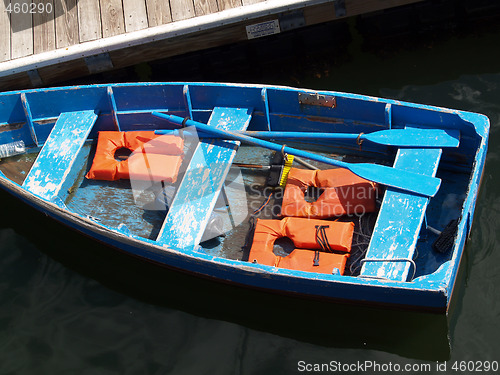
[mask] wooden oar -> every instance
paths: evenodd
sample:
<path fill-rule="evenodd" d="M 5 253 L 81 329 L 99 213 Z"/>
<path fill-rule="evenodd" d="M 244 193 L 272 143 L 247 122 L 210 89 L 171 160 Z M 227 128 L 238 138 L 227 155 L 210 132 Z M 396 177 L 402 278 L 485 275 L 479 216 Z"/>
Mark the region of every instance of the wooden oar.
<path fill-rule="evenodd" d="M 306 151 L 284 146 L 267 141 L 251 137 L 243 134 L 239 134 L 214 128 L 192 120 L 186 120 L 181 117 L 172 115 L 167 115 L 157 112 L 152 112 L 154 116 L 168 120 L 176 124 L 183 124 L 186 126 L 193 126 L 200 131 L 212 134 L 222 138 L 235 140 L 274 150 L 340 167 L 345 168 L 357 175 L 365 179 L 384 185 L 400 189 L 421 195 L 431 197 L 435 195 L 439 189 L 441 180 L 438 178 L 400 170 L 390 167 L 376 164 L 362 163 L 353 164 L 332 159 Z"/>
<path fill-rule="evenodd" d="M 430 148 L 459 147 L 459 142 L 460 132 L 457 130 L 405 128 L 407 129 L 387 129 L 365 134 L 328 133 L 310 132 L 285 132 L 263 131 L 252 131 L 238 132 L 238 134 L 243 134 L 262 139 L 273 139 L 277 140 L 286 139 L 310 139 L 333 140 L 354 140 L 358 142 L 367 141 L 378 144 L 390 146 L 403 147 Z"/>

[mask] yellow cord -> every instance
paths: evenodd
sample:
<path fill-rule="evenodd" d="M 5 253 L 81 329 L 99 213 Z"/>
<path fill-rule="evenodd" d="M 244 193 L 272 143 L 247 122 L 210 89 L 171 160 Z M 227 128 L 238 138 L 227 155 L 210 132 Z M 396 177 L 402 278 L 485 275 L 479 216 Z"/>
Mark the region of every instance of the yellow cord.
<path fill-rule="evenodd" d="M 281 176 L 279 184 L 280 187 L 284 187 L 286 184 L 287 178 L 293 163 L 294 156 L 289 154 L 286 154 L 285 158 L 285 162 L 283 167 Z"/>

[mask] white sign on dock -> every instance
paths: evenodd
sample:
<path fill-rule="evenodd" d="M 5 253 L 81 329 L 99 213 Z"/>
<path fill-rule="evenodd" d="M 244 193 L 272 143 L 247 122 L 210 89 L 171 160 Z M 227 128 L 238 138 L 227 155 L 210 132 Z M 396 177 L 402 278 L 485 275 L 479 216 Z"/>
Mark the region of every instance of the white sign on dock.
<path fill-rule="evenodd" d="M 274 19 L 276 20 L 267 21 L 247 26 L 246 25 L 246 30 L 248 39 L 252 39 L 261 37 L 275 34 L 280 33 L 280 27 L 278 19 Z"/>

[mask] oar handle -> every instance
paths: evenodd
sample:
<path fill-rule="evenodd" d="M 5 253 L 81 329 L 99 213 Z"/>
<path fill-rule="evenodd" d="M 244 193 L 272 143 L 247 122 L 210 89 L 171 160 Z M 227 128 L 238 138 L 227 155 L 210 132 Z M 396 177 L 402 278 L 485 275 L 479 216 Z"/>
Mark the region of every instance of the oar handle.
<path fill-rule="evenodd" d="M 269 131 L 243 131 L 239 132 L 233 132 L 233 134 L 250 136 L 251 137 L 262 139 L 273 139 L 277 140 L 286 139 L 305 139 L 309 138 L 314 139 L 337 140 L 341 139 L 350 140 L 364 139 L 366 135 L 362 133 L 358 134 L 338 133 L 334 134 L 315 132 L 291 132 Z M 171 119 L 166 119 L 178 125 L 181 120 L 186 126 L 191 120 L 179 118 L 175 120 Z M 155 134 L 169 134 L 175 131 L 173 130 L 156 130 Z M 157 112 L 153 112 L 154 115 L 158 117 L 167 118 L 164 116 L 174 116 L 172 115 L 167 115 Z M 207 132 L 199 132 L 204 134 Z"/>
<path fill-rule="evenodd" d="M 357 134 L 337 133 L 333 134 L 316 132 L 294 132 L 272 131 L 244 131 L 237 134 L 242 134 L 263 139 L 305 139 L 310 138 L 314 139 L 337 140 L 341 139 L 354 140 L 358 139 L 361 135 Z M 363 138 L 362 134 L 361 138 Z"/>

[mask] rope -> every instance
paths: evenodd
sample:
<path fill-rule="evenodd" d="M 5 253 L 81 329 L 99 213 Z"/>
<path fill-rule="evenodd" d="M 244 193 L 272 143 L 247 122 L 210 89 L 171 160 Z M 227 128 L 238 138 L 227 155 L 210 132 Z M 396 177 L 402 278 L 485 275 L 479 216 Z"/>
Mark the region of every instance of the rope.
<path fill-rule="evenodd" d="M 273 194 L 274 193 L 271 193 L 265 202 L 256 210 L 254 212 L 252 215 L 252 217 L 257 215 L 263 208 L 265 208 L 270 201 Z"/>
<path fill-rule="evenodd" d="M 181 128 L 185 128 L 186 126 L 186 122 L 191 119 L 190 118 L 189 116 L 186 116 L 183 120 L 181 124 Z"/>
<path fill-rule="evenodd" d="M 284 150 L 285 150 L 286 144 L 283 144 L 281 149 L 281 153 L 285 159 L 286 160 L 287 160 L 287 156 Z"/>
<path fill-rule="evenodd" d="M 356 142 L 359 146 L 361 150 L 362 144 L 364 140 L 361 139 L 361 136 L 365 133 L 361 132 L 358 136 L 356 140 Z"/>

